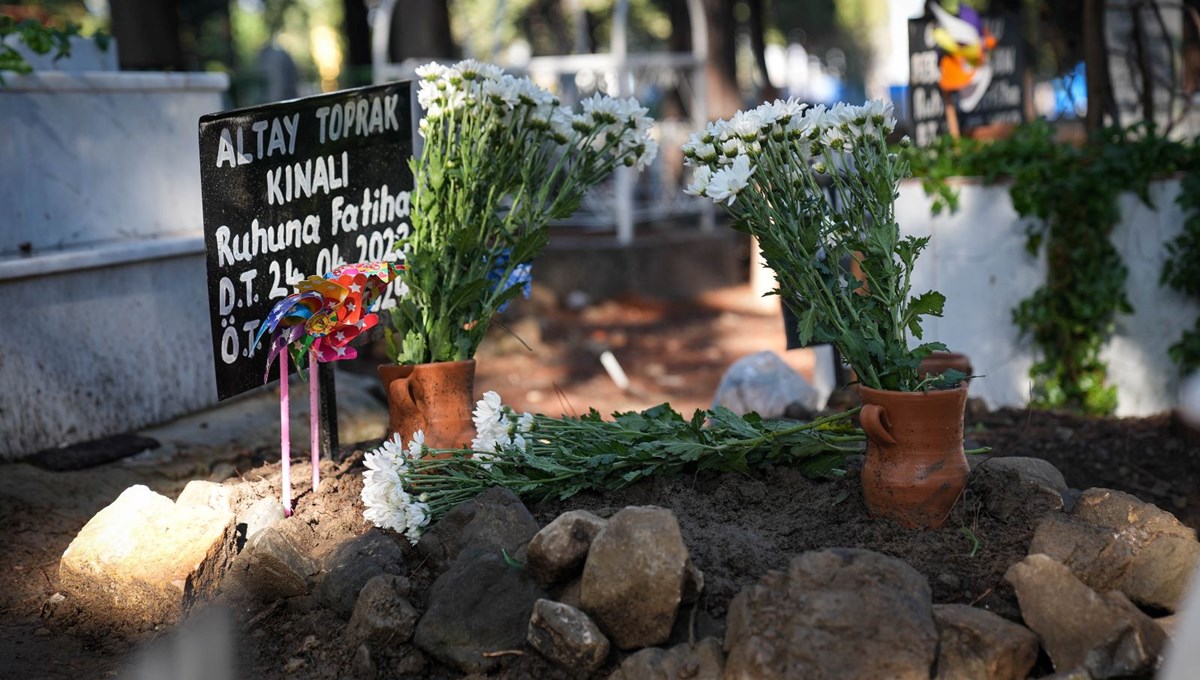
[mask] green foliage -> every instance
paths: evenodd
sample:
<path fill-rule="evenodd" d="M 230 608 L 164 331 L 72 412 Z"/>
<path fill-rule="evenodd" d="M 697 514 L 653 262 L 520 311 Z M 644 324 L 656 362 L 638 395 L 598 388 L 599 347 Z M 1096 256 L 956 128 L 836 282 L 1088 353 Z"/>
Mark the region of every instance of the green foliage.
<path fill-rule="evenodd" d="M 771 465 L 790 465 L 813 477 L 837 475 L 847 454 L 861 452 L 862 433 L 852 426 L 853 410 L 805 423 L 764 419 L 753 413 L 743 417 L 721 407 L 706 411 L 697 410 L 690 419 L 664 404 L 643 411 L 619 413 L 607 421 L 594 409 L 582 417 L 553 418 L 537 414 L 524 448 L 509 446 L 496 457 L 480 457 L 476 451 L 425 449 L 436 458 L 411 461 L 399 471 L 402 482 L 415 493 L 423 493 L 433 521 L 455 505 L 491 486 L 504 486 L 529 502 L 569 498 L 583 491 L 614 491 L 649 477 L 706 471 L 745 473 Z"/>
<path fill-rule="evenodd" d="M 69 23 L 63 28 L 48 27 L 33 19 L 29 19 L 18 22 L 11 17 L 0 15 L 0 74 L 6 71 L 22 74 L 29 73 L 32 69 L 15 46 L 8 44 L 6 38 L 11 35 L 16 35 L 20 41 L 36 54 L 43 55 L 53 52 L 55 61 L 70 56 L 71 46 L 71 37 L 79 34 L 79 27 Z M 101 49 L 107 50 L 108 36 L 98 32 L 95 38 Z M 5 82 L 0 75 L 0 86 Z"/>
<path fill-rule="evenodd" d="M 1160 283 L 1196 300 L 1200 300 L 1200 171 L 1193 168 L 1183 177 L 1177 203 L 1184 209 L 1186 216 L 1182 233 L 1167 245 L 1168 258 L 1164 264 Z M 1200 369 L 1200 318 L 1192 328 L 1185 330 L 1181 338 L 1169 348 L 1170 357 L 1187 373 Z"/>
<path fill-rule="evenodd" d="M 1013 322 L 1034 341 L 1041 358 L 1031 367 L 1035 405 L 1098 414 L 1112 413 L 1116 406 L 1116 388 L 1107 382 L 1107 368 L 1098 353 L 1113 332 L 1117 314 L 1133 312 L 1124 292 L 1128 270 L 1109 238 L 1120 217 L 1118 196 L 1130 191 L 1150 206 L 1149 182 L 1156 177 L 1200 168 L 1195 146 L 1176 143 L 1156 135 L 1150 126 L 1106 131 L 1094 143 L 1079 147 L 1055 141 L 1053 128 L 1043 120 L 1018 128 L 1011 138 L 991 143 L 943 139 L 928 149 L 907 151 L 914 170 L 934 200 L 934 213 L 957 207 L 957 196 L 945 180 L 954 175 L 981 176 L 987 183 L 1009 178 L 1013 208 L 1027 220 L 1026 245 L 1031 255 L 1046 254 L 1047 280 L 1012 311 Z M 1180 201 L 1199 201 L 1190 197 L 1186 184 Z M 1200 274 L 1186 274 L 1182 277 L 1200 281 Z M 1182 253 L 1195 244 L 1176 246 Z M 1172 271 L 1185 271 L 1182 262 Z M 1200 337 L 1190 344 L 1200 346 Z"/>

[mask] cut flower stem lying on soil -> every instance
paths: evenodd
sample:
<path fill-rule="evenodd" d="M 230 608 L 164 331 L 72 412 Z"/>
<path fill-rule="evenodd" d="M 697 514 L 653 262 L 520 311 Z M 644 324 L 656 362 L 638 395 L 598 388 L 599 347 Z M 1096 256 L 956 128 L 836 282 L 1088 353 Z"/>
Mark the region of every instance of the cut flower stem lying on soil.
<path fill-rule="evenodd" d="M 493 436 L 485 449 L 477 439 L 474 449 L 431 449 L 413 442 L 405 449 L 397 436 L 367 456 L 363 495 L 366 518 L 381 527 L 402 531 L 415 543 L 423 529 L 458 504 L 495 485 L 507 488 L 529 503 L 567 499 L 583 491 L 616 491 L 650 476 L 679 474 L 689 470 L 744 473 L 770 465 L 792 465 L 808 477 L 839 475 L 847 454 L 862 452 L 863 436 L 850 422 L 858 408 L 802 423 L 764 419 L 753 413 L 742 417 L 722 407 L 696 412 L 689 421 L 665 404 L 640 412 L 616 413 L 613 420 L 603 420 L 596 410 L 580 417 L 519 416 L 506 406 L 487 410 L 486 415 L 513 437 L 500 446 Z"/>

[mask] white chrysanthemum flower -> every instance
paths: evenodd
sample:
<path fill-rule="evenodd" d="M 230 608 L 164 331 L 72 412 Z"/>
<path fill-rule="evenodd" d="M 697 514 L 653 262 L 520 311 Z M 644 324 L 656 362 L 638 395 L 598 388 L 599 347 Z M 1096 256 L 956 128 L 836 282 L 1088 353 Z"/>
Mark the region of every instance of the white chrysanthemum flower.
<path fill-rule="evenodd" d="M 558 105 L 558 100 L 547 91 L 537 85 L 527 77 L 514 78 L 514 85 L 519 104 L 535 108 L 549 108 Z M 548 111 L 545 117 L 549 117 Z"/>
<path fill-rule="evenodd" d="M 422 430 L 417 430 L 413 435 L 411 440 L 408 445 L 407 450 L 407 454 L 410 459 L 417 460 L 423 457 L 425 444 L 425 436 Z"/>
<path fill-rule="evenodd" d="M 828 118 L 828 113 L 825 105 L 819 104 L 817 106 L 807 109 L 802 116 L 803 120 L 800 123 L 810 138 L 819 133 L 832 122 Z"/>
<path fill-rule="evenodd" d="M 827 113 L 828 124 L 838 126 L 852 122 L 858 115 L 858 107 L 853 106 L 843 102 L 837 102 L 833 106 Z"/>
<path fill-rule="evenodd" d="M 406 536 L 414 546 L 419 540 L 425 527 L 429 523 L 430 515 L 430 507 L 424 502 L 417 501 L 407 504 L 404 514 L 405 523 L 404 532 Z"/>
<path fill-rule="evenodd" d="M 638 171 L 642 171 L 646 167 L 650 165 L 657 156 L 658 152 L 658 143 L 653 139 L 632 129 L 626 129 L 619 142 L 619 153 L 626 157 Z M 628 161 L 626 165 L 632 165 Z"/>
<path fill-rule="evenodd" d="M 527 412 L 522 414 L 518 420 L 517 427 L 518 432 L 523 433 L 528 433 L 533 430 L 535 423 L 535 417 L 530 413 Z"/>
<path fill-rule="evenodd" d="M 847 136 L 839 126 L 829 126 L 823 130 L 821 142 L 836 150 L 842 150 L 845 146 L 847 141 Z"/>
<path fill-rule="evenodd" d="M 404 532 L 407 527 L 406 507 L 410 501 L 409 494 L 405 491 L 403 474 L 406 469 L 405 451 L 397 434 L 393 439 L 386 440 L 378 449 L 367 454 L 364 458 L 365 471 L 363 488 L 361 495 L 364 506 L 364 518 L 379 527 Z"/>
<path fill-rule="evenodd" d="M 614 124 L 625 121 L 628 117 L 625 113 L 625 106 L 618 100 L 596 93 L 581 102 L 583 113 L 591 117 L 593 121 L 599 124 Z"/>
<path fill-rule="evenodd" d="M 718 120 L 708 124 L 704 136 L 704 141 L 715 143 L 731 138 L 732 134 L 727 122 L 723 120 Z"/>
<path fill-rule="evenodd" d="M 693 173 L 692 181 L 685 189 L 686 194 L 694 196 L 705 196 L 708 187 L 712 179 L 713 173 L 710 167 L 702 165 L 696 168 Z"/>
<path fill-rule="evenodd" d="M 722 168 L 713 174 L 708 186 L 706 194 L 715 202 L 726 202 L 728 206 L 733 204 L 739 194 L 749 183 L 749 179 L 756 169 L 750 165 L 750 157 L 743 155 L 739 155 L 730 166 Z"/>
<path fill-rule="evenodd" d="M 756 110 L 749 111 L 739 111 L 729 120 L 728 128 L 732 136 L 746 142 L 752 141 L 757 139 L 763 128 L 763 120 Z"/>
<path fill-rule="evenodd" d="M 627 121 L 636 121 L 640 119 L 645 119 L 648 113 L 648 109 L 640 104 L 636 98 L 631 97 L 616 100 L 618 108 L 618 117 Z"/>
<path fill-rule="evenodd" d="M 415 68 L 415 72 L 416 76 L 423 81 L 436 81 L 442 79 L 448 67 L 436 62 L 431 62 Z"/>
<path fill-rule="evenodd" d="M 876 99 L 866 101 L 860 109 L 861 115 L 865 118 L 871 120 L 877 125 L 881 127 L 885 126 L 889 119 L 894 123 L 894 107 L 893 102 Z"/>
<path fill-rule="evenodd" d="M 498 67 L 472 59 L 466 59 L 457 63 L 454 67 L 461 75 L 464 80 L 472 81 L 479 80 L 493 80 L 500 77 L 504 71 Z"/>
<path fill-rule="evenodd" d="M 493 103 L 511 109 L 518 104 L 518 90 L 515 77 L 505 74 L 498 78 L 486 80 L 481 87 L 481 96 Z"/>
<path fill-rule="evenodd" d="M 786 100 L 777 100 L 772 104 L 777 116 L 777 120 L 788 121 L 802 114 L 809 106 L 793 97 Z"/>
<path fill-rule="evenodd" d="M 574 143 L 578 138 L 580 133 L 574 128 L 574 115 L 570 108 L 563 107 L 555 107 L 552 113 L 550 120 L 551 131 L 557 144 L 563 144 Z"/>
<path fill-rule="evenodd" d="M 436 86 L 436 84 L 426 81 L 422 81 L 419 86 L 417 96 L 418 102 L 422 108 L 427 110 L 433 106 L 436 101 L 442 98 L 442 92 Z"/>
<path fill-rule="evenodd" d="M 402 460 L 404 452 L 404 446 L 402 438 L 399 433 L 395 433 L 392 437 L 383 441 L 381 445 L 374 453 L 387 455 L 393 460 L 397 462 Z"/>
<path fill-rule="evenodd" d="M 473 421 L 477 429 L 484 429 L 491 426 L 491 424 L 501 418 L 503 405 L 500 397 L 496 391 L 489 391 L 484 393 L 483 398 L 478 401 L 473 412 Z"/>
<path fill-rule="evenodd" d="M 521 434 L 515 434 L 512 439 L 512 445 L 522 453 L 525 453 L 527 444 L 525 437 Z"/>

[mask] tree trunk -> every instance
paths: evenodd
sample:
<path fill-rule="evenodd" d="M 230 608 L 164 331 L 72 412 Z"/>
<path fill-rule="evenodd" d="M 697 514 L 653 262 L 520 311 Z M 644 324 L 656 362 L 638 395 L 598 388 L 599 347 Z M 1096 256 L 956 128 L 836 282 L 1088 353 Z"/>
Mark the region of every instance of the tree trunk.
<path fill-rule="evenodd" d="M 346 67 L 349 77 L 342 84 L 350 87 L 369 84 L 371 80 L 372 55 L 371 50 L 371 37 L 365 0 L 343 0 L 343 28 L 347 43 Z"/>
<path fill-rule="evenodd" d="M 117 43 L 120 68 L 128 70 L 183 70 L 185 67 L 180 37 L 179 0 L 109 0 L 112 23 L 112 33 Z"/>
<path fill-rule="evenodd" d="M 736 55 L 736 22 L 734 14 L 735 0 L 704 0 L 708 26 L 708 43 L 709 51 L 706 69 L 707 79 L 707 110 L 709 119 L 729 118 L 741 107 L 741 98 L 737 80 Z"/>
<path fill-rule="evenodd" d="M 392 62 L 398 63 L 410 58 L 422 60 L 435 59 L 454 59 L 458 54 L 450 30 L 448 0 L 403 0 L 396 3 L 391 22 L 391 32 L 389 46 L 389 55 Z"/>
<path fill-rule="evenodd" d="M 691 24 L 686 0 L 668 0 L 666 8 L 671 27 L 671 32 L 668 38 L 668 50 L 673 53 L 690 53 L 693 48 L 691 37 Z M 662 117 L 666 120 L 682 120 L 688 118 L 690 107 L 679 87 L 675 86 L 665 92 L 662 105 Z"/>
<path fill-rule="evenodd" d="M 771 101 L 779 97 L 779 90 L 771 83 L 767 69 L 765 49 L 765 16 L 764 0 L 749 0 L 748 4 L 750 9 L 749 22 L 749 29 L 751 45 L 762 82 L 762 89 L 760 99 L 767 101 Z"/>
<path fill-rule="evenodd" d="M 1104 120 L 1111 97 L 1111 87 L 1108 70 L 1108 55 L 1105 42 L 1104 20 L 1105 4 L 1102 0 L 1085 0 L 1083 16 L 1083 50 L 1086 73 L 1087 107 L 1085 122 L 1085 128 L 1089 138 L 1094 137 L 1104 126 Z"/>

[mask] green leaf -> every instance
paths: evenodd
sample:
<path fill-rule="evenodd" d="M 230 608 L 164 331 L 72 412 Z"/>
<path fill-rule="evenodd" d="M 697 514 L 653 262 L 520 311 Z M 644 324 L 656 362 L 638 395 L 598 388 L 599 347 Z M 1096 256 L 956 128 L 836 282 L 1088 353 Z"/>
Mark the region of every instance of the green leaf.
<path fill-rule="evenodd" d="M 941 317 L 943 313 L 945 301 L 945 296 L 938 292 L 930 290 L 912 299 L 909 304 L 909 313 L 915 315 L 926 315 L 930 316 Z"/>

